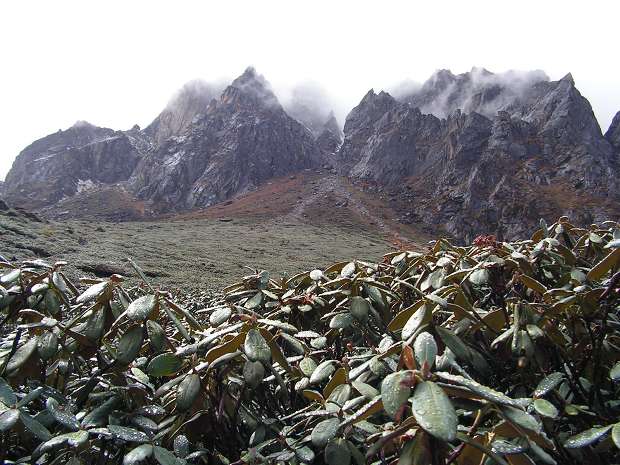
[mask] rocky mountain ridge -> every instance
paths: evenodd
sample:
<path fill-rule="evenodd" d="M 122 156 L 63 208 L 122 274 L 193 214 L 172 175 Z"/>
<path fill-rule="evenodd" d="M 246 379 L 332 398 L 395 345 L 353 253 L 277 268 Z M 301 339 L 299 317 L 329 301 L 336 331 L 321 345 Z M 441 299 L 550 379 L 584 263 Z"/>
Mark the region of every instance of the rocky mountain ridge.
<path fill-rule="evenodd" d="M 255 187 L 269 179 L 320 165 L 320 155 L 311 133 L 298 122 L 286 114 L 265 80 L 250 68 L 225 89 L 218 100 L 212 100 L 202 115 L 197 115 L 182 135 L 168 138 L 159 148 L 149 153 L 140 161 L 130 181 L 131 188 L 139 198 L 146 199 L 161 205 L 164 210 L 193 208 L 209 206 Z"/>
<path fill-rule="evenodd" d="M 570 214 L 581 223 L 589 223 L 604 216 L 618 214 L 614 199 L 618 199 L 618 152 L 609 141 L 617 137 L 617 128 L 612 126 L 606 139 L 602 134 L 588 101 L 578 92 L 571 75 L 557 81 L 534 81 L 529 89 L 522 88 L 518 97 L 511 101 L 505 95 L 495 94 L 504 104 L 495 117 L 490 118 L 474 111 L 465 113 L 457 108 L 444 119 L 425 113 L 411 103 L 417 96 L 396 100 L 388 94 L 369 92 L 349 115 L 345 124 L 345 140 L 339 153 L 341 172 L 355 179 L 372 183 L 387 190 L 409 220 L 442 226 L 449 234 L 468 240 L 483 231 L 493 232 L 503 237 L 513 237 L 526 231 L 540 218 L 553 214 Z M 444 72 L 439 72 L 440 77 L 434 77 L 423 87 L 420 95 L 441 94 L 446 86 Z M 463 95 L 468 91 L 453 87 L 450 94 Z M 468 85 L 469 78 L 456 81 Z"/>
<path fill-rule="evenodd" d="M 10 203 L 36 209 L 62 207 L 63 202 L 78 200 L 85 192 L 113 190 L 113 197 L 141 204 L 125 210 L 157 213 L 207 207 L 255 189 L 274 178 L 327 165 L 366 190 L 384 193 L 404 223 L 417 223 L 467 241 L 483 231 L 510 238 L 529 230 L 541 218 L 569 214 L 584 225 L 606 216 L 617 217 L 620 142 L 620 111 L 604 136 L 587 101 L 579 92 L 571 75 L 552 82 L 542 72 L 494 74 L 478 68 L 458 76 L 441 69 L 417 90 L 393 96 L 384 91 L 370 90 L 346 118 L 343 133 L 332 112 L 321 125 L 316 109 L 304 113 L 301 103 L 283 108 L 265 78 L 249 68 L 224 89 L 201 82 L 187 83 L 147 128 L 116 131 L 80 122 L 70 128 L 36 141 L 20 153 L 5 181 L 4 196 Z"/>

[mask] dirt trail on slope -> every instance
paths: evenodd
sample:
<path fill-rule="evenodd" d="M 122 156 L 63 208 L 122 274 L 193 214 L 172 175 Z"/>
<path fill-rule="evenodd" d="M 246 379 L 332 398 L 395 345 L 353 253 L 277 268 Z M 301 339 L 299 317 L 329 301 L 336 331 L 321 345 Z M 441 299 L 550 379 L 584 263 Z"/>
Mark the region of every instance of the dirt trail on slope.
<path fill-rule="evenodd" d="M 358 198 L 354 195 L 341 177 L 334 175 L 329 175 L 315 181 L 311 194 L 298 201 L 290 212 L 282 218 L 285 221 L 296 221 L 303 222 L 307 220 L 306 211 L 316 204 L 320 203 L 330 196 L 339 200 L 332 207 L 334 208 L 343 207 L 348 209 L 359 216 L 367 223 L 374 226 L 397 247 L 408 246 L 419 246 L 419 244 L 414 242 L 409 238 L 404 236 L 400 231 L 379 215 L 373 211 L 373 208 L 366 205 Z"/>

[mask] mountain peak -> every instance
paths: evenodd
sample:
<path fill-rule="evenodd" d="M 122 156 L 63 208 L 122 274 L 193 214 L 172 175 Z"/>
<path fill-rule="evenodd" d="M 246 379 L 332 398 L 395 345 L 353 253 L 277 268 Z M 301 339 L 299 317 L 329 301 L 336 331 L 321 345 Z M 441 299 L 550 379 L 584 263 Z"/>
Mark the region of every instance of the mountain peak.
<path fill-rule="evenodd" d="M 145 130 L 147 134 L 152 136 L 156 145 L 159 145 L 172 136 L 180 135 L 188 128 L 196 116 L 206 113 L 207 108 L 212 99 L 222 90 L 216 86 L 200 79 L 196 79 L 188 82 L 181 87 L 172 97 L 164 109 L 157 117 Z"/>
<path fill-rule="evenodd" d="M 238 77 L 231 83 L 222 96 L 222 103 L 240 103 L 239 93 L 250 100 L 253 104 L 257 104 L 261 106 L 276 107 L 280 106 L 277 98 L 273 92 L 269 83 L 263 76 L 257 73 L 254 67 L 250 66 Z"/>
<path fill-rule="evenodd" d="M 248 66 L 245 70 L 240 77 L 240 78 L 245 77 L 249 79 L 253 79 L 258 77 L 255 67 L 251 66 Z"/>
<path fill-rule="evenodd" d="M 483 67 L 481 67 L 473 66 L 468 74 L 472 75 L 491 76 L 495 74 Z"/>
<path fill-rule="evenodd" d="M 395 99 L 386 91 L 382 90 L 378 93 L 375 92 L 374 89 L 370 89 L 365 95 L 360 102 L 359 106 L 369 105 L 370 104 L 383 103 L 395 101 Z"/>
<path fill-rule="evenodd" d="M 563 77 L 558 81 L 561 82 L 566 82 L 571 84 L 572 85 L 576 84 L 575 83 L 574 79 L 571 73 L 569 72 Z"/>
<path fill-rule="evenodd" d="M 375 94 L 374 88 L 371 88 L 364 96 L 361 100 L 360 103 L 368 102 L 376 97 L 376 92 Z"/>
<path fill-rule="evenodd" d="M 342 132 L 339 124 L 332 110 L 330 112 L 327 119 L 323 126 L 323 130 L 327 130 L 340 138 L 342 137 Z"/>
<path fill-rule="evenodd" d="M 434 72 L 432 76 L 424 83 L 423 87 L 427 88 L 432 87 L 436 88 L 443 89 L 456 80 L 457 78 L 450 70 L 446 69 L 441 69 Z"/>

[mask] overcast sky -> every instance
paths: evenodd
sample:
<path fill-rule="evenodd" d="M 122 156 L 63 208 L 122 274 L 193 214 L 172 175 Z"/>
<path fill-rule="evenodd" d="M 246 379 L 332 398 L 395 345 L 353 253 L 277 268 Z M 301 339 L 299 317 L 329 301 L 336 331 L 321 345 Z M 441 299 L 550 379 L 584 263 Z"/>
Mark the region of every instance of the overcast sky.
<path fill-rule="evenodd" d="M 604 131 L 620 106 L 620 61 L 617 56 L 620 1 L 521 0 L 517 1 L 360 1 L 270 1 L 112 1 L 17 0 L 0 2 L 0 125 L 0 180 L 4 177 L 17 153 L 32 141 L 81 120 L 117 129 L 127 129 L 136 123 L 144 127 L 159 113 L 175 90 L 188 80 L 199 78 L 210 80 L 235 77 L 251 64 L 282 93 L 298 82 L 317 81 L 335 98 L 336 112 L 341 119 L 369 88 L 388 88 L 405 79 L 423 81 L 438 68 L 448 68 L 458 74 L 479 65 L 493 71 L 542 69 L 554 80 L 571 71 L 579 89 L 590 101 Z"/>

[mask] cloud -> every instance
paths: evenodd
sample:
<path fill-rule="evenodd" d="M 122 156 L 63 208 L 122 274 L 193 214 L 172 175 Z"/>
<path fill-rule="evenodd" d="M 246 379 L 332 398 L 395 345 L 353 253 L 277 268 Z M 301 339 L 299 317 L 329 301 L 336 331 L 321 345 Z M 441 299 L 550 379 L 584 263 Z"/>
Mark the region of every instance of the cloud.
<path fill-rule="evenodd" d="M 542 70 L 526 71 L 509 70 L 501 73 L 492 73 L 483 68 L 474 68 L 469 72 L 456 75 L 447 70 L 438 70 L 418 89 L 414 89 L 408 94 L 402 92 L 398 98 L 419 107 L 423 113 L 429 113 L 441 118 L 445 118 L 457 109 L 469 113 L 474 111 L 489 117 L 495 116 L 499 110 L 505 109 L 516 103 L 528 98 L 533 85 L 539 82 L 548 81 L 549 77 Z"/>
<path fill-rule="evenodd" d="M 396 99 L 399 100 L 404 99 L 409 96 L 417 92 L 421 89 L 422 85 L 420 82 L 411 79 L 407 79 L 395 84 L 387 87 L 386 91 Z"/>
<path fill-rule="evenodd" d="M 303 123 L 315 134 L 322 129 L 329 116 L 330 112 L 334 112 L 339 124 L 342 126 L 346 113 L 351 109 L 341 102 L 337 101 L 325 88 L 315 81 L 304 81 L 291 86 L 281 85 L 276 88 L 276 92 L 285 110 L 289 115 Z"/>

